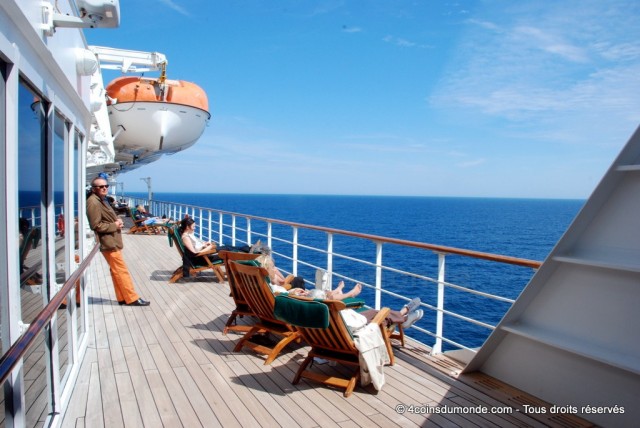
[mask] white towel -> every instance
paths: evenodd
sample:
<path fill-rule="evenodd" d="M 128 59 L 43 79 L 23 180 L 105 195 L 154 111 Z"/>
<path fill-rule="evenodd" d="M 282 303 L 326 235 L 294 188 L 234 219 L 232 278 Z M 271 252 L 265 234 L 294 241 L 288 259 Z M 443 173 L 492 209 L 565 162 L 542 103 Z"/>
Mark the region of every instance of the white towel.
<path fill-rule="evenodd" d="M 385 383 L 385 378 L 383 369 L 385 364 L 389 364 L 390 360 L 379 325 L 370 323 L 358 330 L 354 338 L 354 342 L 359 352 L 359 358 L 361 377 L 361 385 L 365 386 L 371 383 L 379 391 Z"/>
<path fill-rule="evenodd" d="M 352 335 L 354 335 L 362 328 L 368 324 L 366 317 L 360 314 L 352 309 L 343 309 L 340 313 L 345 323 L 349 329 Z"/>

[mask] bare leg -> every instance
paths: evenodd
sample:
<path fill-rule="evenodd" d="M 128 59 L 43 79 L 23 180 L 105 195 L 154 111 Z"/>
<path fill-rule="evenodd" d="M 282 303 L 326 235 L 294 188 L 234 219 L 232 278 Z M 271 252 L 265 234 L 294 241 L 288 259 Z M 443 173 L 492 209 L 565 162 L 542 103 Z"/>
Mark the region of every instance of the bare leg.
<path fill-rule="evenodd" d="M 334 290 L 327 292 L 327 298 L 334 300 L 342 300 L 351 297 L 355 297 L 360 294 L 362 287 L 361 283 L 357 283 L 353 288 L 353 289 L 346 293 L 342 293 L 341 291 L 344 285 L 341 281 L 341 284 Z"/>

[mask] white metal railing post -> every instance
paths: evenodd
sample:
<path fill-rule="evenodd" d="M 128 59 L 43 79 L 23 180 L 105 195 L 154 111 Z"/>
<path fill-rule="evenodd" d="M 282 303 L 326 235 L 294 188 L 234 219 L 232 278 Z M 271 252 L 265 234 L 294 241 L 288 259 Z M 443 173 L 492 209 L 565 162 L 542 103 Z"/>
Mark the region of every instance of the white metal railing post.
<path fill-rule="evenodd" d="M 246 236 L 246 241 L 247 245 L 251 246 L 251 219 L 248 217 L 246 217 L 246 224 L 247 222 L 246 231 L 247 235 Z"/>
<path fill-rule="evenodd" d="M 212 242 L 212 211 L 210 210 L 208 210 L 208 242 Z"/>
<path fill-rule="evenodd" d="M 443 323 L 444 297 L 445 266 L 445 261 L 446 255 L 443 253 L 438 253 L 438 284 L 437 301 L 436 324 L 436 335 L 435 342 L 430 353 L 433 355 L 441 353 L 442 351 Z"/>
<path fill-rule="evenodd" d="M 219 237 L 218 241 L 219 245 L 223 246 L 223 235 L 224 231 L 223 229 L 224 225 L 223 220 L 223 214 L 221 211 L 219 214 Z"/>
<path fill-rule="evenodd" d="M 333 290 L 332 284 L 333 262 L 333 239 L 334 235 L 331 233 L 327 233 L 327 270 L 326 268 L 327 274 L 327 286 L 329 290 Z"/>
<path fill-rule="evenodd" d="M 236 216 L 234 215 L 232 215 L 232 238 L 231 245 L 234 246 L 236 245 Z"/>
<path fill-rule="evenodd" d="M 270 248 L 272 248 L 272 224 L 273 223 L 269 222 L 267 224 L 267 246 Z"/>
<path fill-rule="evenodd" d="M 292 264 L 293 262 L 292 271 L 293 275 L 297 276 L 298 254 L 298 227 L 294 226 L 293 229 L 293 241 L 292 246 L 293 244 L 292 253 Z"/>
<path fill-rule="evenodd" d="M 376 260 L 375 283 L 375 309 L 378 310 L 381 308 L 382 282 L 382 242 L 376 242 Z"/>

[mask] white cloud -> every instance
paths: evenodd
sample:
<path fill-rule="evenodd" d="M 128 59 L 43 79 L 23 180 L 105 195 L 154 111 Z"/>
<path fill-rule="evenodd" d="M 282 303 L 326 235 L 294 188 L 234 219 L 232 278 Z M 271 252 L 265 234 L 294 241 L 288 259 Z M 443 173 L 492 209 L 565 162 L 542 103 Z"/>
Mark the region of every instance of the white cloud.
<path fill-rule="evenodd" d="M 463 162 L 458 163 L 457 166 L 461 168 L 468 168 L 478 166 L 485 163 L 487 159 L 483 158 L 478 158 L 480 159 L 471 160 Z"/>
<path fill-rule="evenodd" d="M 383 41 L 389 43 L 397 45 L 397 46 L 411 48 L 409 47 L 424 48 L 430 47 L 425 44 L 421 44 L 402 38 L 388 35 L 383 37 Z"/>
<path fill-rule="evenodd" d="M 509 15 L 486 13 L 492 19 L 486 19 L 481 16 L 469 21 L 468 31 L 463 33 L 455 53 L 443 73 L 443 77 L 429 99 L 432 107 L 449 111 L 457 116 L 468 115 L 475 121 L 505 120 L 521 130 L 529 129 L 531 133 L 542 132 L 562 138 L 564 142 L 591 141 L 597 144 L 622 138 L 640 122 L 640 42 L 640 15 L 628 12 L 628 4 L 617 2 L 602 4 L 598 2 L 581 2 L 578 7 L 574 2 L 536 9 L 517 9 Z M 503 16 L 502 20 L 494 20 L 495 16 Z"/>
<path fill-rule="evenodd" d="M 512 32 L 512 36 L 520 42 L 525 49 L 530 45 L 530 47 L 539 49 L 561 57 L 569 61 L 580 62 L 586 62 L 588 58 L 585 49 L 577 46 L 565 40 L 563 36 L 555 32 L 559 29 L 548 30 L 531 26 L 516 27 Z"/>
<path fill-rule="evenodd" d="M 363 29 L 359 27 L 351 27 L 344 25 L 343 24 L 342 30 L 343 32 L 350 33 L 358 33 L 363 31 Z"/>
<path fill-rule="evenodd" d="M 181 14 L 186 16 L 190 16 L 190 13 L 184 8 L 178 4 L 173 0 L 160 0 L 161 3 L 163 3 L 168 7 Z"/>
<path fill-rule="evenodd" d="M 477 20 L 478 19 L 470 19 L 466 22 L 472 24 L 477 25 L 485 29 L 495 31 L 500 31 L 500 27 L 494 23 L 493 22 Z"/>

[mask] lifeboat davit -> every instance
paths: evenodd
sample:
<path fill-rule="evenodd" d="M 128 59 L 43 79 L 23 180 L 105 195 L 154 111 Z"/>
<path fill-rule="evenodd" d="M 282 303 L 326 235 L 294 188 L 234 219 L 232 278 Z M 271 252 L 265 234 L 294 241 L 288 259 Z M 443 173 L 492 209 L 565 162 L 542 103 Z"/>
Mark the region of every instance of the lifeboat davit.
<path fill-rule="evenodd" d="M 115 79 L 107 85 L 106 91 L 109 98 L 107 103 L 111 128 L 114 135 L 114 147 L 117 152 L 125 152 L 137 157 L 153 152 L 160 154 L 171 154 L 193 145 L 203 133 L 210 116 L 207 96 L 203 89 L 193 83 L 186 81 L 125 76 Z"/>

